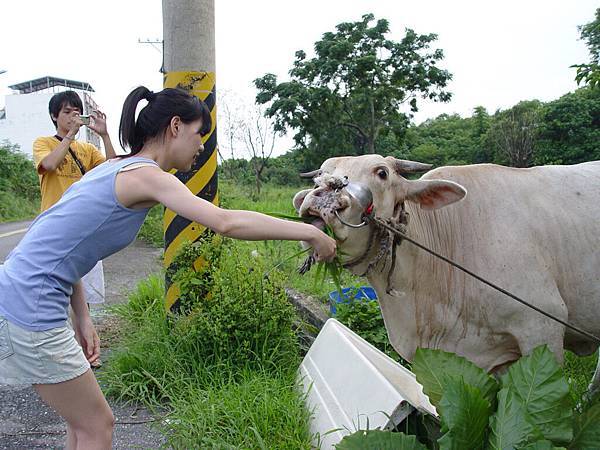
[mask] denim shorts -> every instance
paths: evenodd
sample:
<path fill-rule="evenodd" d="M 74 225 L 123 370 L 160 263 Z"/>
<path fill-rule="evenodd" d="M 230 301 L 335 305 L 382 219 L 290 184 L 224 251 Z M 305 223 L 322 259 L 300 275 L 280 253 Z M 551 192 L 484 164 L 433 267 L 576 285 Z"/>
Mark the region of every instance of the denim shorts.
<path fill-rule="evenodd" d="M 54 384 L 73 379 L 85 373 L 90 367 L 81 347 L 75 339 L 74 332 L 70 326 L 61 327 L 39 332 L 26 330 L 8 321 L 0 315 L 0 384 L 20 385 L 41 384 Z"/>

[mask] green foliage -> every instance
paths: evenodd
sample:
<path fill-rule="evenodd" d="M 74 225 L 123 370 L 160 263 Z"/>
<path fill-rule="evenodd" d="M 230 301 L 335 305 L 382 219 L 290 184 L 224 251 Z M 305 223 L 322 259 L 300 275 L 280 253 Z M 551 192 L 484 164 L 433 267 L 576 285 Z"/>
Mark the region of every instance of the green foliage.
<path fill-rule="evenodd" d="M 38 177 L 33 162 L 26 155 L 20 152 L 18 145 L 12 145 L 7 141 L 0 143 L 0 222 L 4 221 L 26 219 L 30 218 L 39 213 L 40 198 Z"/>
<path fill-rule="evenodd" d="M 545 438 L 554 442 L 561 443 L 569 442 L 572 438 L 572 407 L 569 391 L 569 387 L 560 367 L 555 360 L 551 352 L 545 346 L 536 348 L 531 354 L 511 366 L 507 374 L 501 378 L 503 388 L 509 388 L 520 399 L 520 404 L 524 406 L 533 424 L 539 428 Z"/>
<path fill-rule="evenodd" d="M 600 91 L 586 88 L 565 95 L 558 99 L 547 103 L 536 101 L 524 101 L 506 110 L 490 115 L 481 107 L 477 107 L 471 117 L 463 118 L 456 115 L 441 115 L 434 119 L 430 119 L 417 126 L 410 127 L 406 135 L 404 147 L 393 154 L 397 157 L 430 163 L 436 166 L 490 162 L 507 165 L 520 166 L 551 164 L 571 164 L 600 159 Z"/>
<path fill-rule="evenodd" d="M 296 384 L 292 377 L 274 377 L 262 372 L 243 370 L 235 382 L 228 379 L 218 380 L 218 376 L 213 376 L 214 381 L 205 388 L 189 385 L 184 395 L 178 396 L 173 403 L 174 412 L 170 415 L 168 424 L 162 427 L 165 435 L 169 437 L 170 448 L 183 449 L 267 449 L 310 450 L 309 412 L 304 406 Z"/>
<path fill-rule="evenodd" d="M 418 349 L 413 362 L 413 370 L 433 404 L 437 407 L 441 418 L 443 435 L 438 441 L 440 448 L 474 448 L 504 449 L 511 448 L 551 449 L 570 443 L 570 448 L 581 448 L 581 441 L 595 448 L 600 447 L 600 440 L 594 430 L 600 429 L 600 416 L 594 406 L 574 416 L 568 384 L 554 356 L 546 346 L 541 346 L 512 365 L 501 379 L 501 386 L 485 372 L 463 358 L 443 351 L 426 349 Z"/>
<path fill-rule="evenodd" d="M 484 445 L 490 412 L 490 402 L 485 399 L 478 388 L 465 383 L 462 378 L 448 380 L 445 386 L 444 392 L 439 405 L 439 411 L 444 420 L 442 430 L 444 434 L 438 441 L 442 450 L 459 450 L 468 448 L 473 450 L 482 449 Z"/>
<path fill-rule="evenodd" d="M 573 164 L 600 159 L 600 89 L 582 88 L 544 104 L 536 100 L 523 101 L 506 110 L 501 110 L 491 115 L 481 106 L 475 108 L 471 117 L 444 114 L 428 120 L 417 126 L 413 125 L 404 128 L 401 138 L 388 128 L 383 129 L 376 143 L 376 151 L 380 154 L 430 163 L 436 166 L 482 163 L 494 163 L 508 165 Z M 340 137 L 335 142 L 320 150 L 312 140 L 308 149 L 296 149 L 280 157 L 270 159 L 264 178 L 279 185 L 299 186 L 297 173 L 319 167 L 327 157 L 358 154 L 351 141 Z M 237 185 L 251 184 L 252 176 L 249 164 L 235 161 Z M 521 138 L 528 138 L 530 153 L 521 159 Z M 269 175 L 271 169 L 274 175 Z"/>
<path fill-rule="evenodd" d="M 164 215 L 164 205 L 158 204 L 151 208 L 139 232 L 138 237 L 148 243 L 160 248 L 164 247 L 163 217 Z"/>
<path fill-rule="evenodd" d="M 312 165 L 333 154 L 353 154 L 374 153 L 378 139 L 390 131 L 401 137 L 408 122 L 407 115 L 400 111 L 403 104 L 413 112 L 418 110 L 417 98 L 427 98 L 434 101 L 448 101 L 451 95 L 444 90 L 452 75 L 436 66 L 444 58 L 441 50 L 430 50 L 430 45 L 438 38 L 434 34 L 420 35 L 408 28 L 400 43 L 388 39 L 389 23 L 384 19 L 375 20 L 373 14 L 365 14 L 360 21 L 338 24 L 335 32 L 326 32 L 314 46 L 315 58 L 309 58 L 303 50 L 295 52 L 296 58 L 290 71 L 291 81 L 278 83 L 275 75 L 269 73 L 254 81 L 259 92 L 256 99 L 258 104 L 270 104 L 265 114 L 275 120 L 275 130 L 282 132 L 289 128 L 295 130 L 294 140 L 306 155 L 305 164 Z"/>
<path fill-rule="evenodd" d="M 541 118 L 541 103 L 535 99 L 534 101 L 523 101 L 505 111 L 497 112 L 487 133 L 487 142 L 495 151 L 497 161 L 513 167 L 530 167 L 538 140 Z"/>
<path fill-rule="evenodd" d="M 416 375 L 418 380 L 423 386 L 425 392 L 434 406 L 438 406 L 442 397 L 447 383 L 461 379 L 469 385 L 478 389 L 486 400 L 494 407 L 496 395 L 499 387 L 494 378 L 465 358 L 456 355 L 452 353 L 432 349 L 418 348 L 412 363 L 412 370 Z"/>
<path fill-rule="evenodd" d="M 192 298 L 187 315 L 179 319 L 173 332 L 181 337 L 183 347 L 190 346 L 190 351 L 195 351 L 200 357 L 211 358 L 217 355 L 241 366 L 252 365 L 256 362 L 275 364 L 282 355 L 294 354 L 297 344 L 293 326 L 295 314 L 292 306 L 287 299 L 281 274 L 272 270 L 266 275 L 267 268 L 261 260 L 254 258 L 247 253 L 232 247 L 218 250 L 227 253 L 220 261 L 211 260 L 211 266 L 217 268 L 212 273 L 210 295 L 206 295 L 205 272 L 197 271 L 198 284 L 192 283 L 180 286 L 182 297 Z"/>
<path fill-rule="evenodd" d="M 581 403 L 585 397 L 588 389 L 588 386 L 596 368 L 598 361 L 598 352 L 586 357 L 580 357 L 568 351 L 565 351 L 565 360 L 563 370 L 568 381 L 571 393 L 572 403 L 575 404 Z"/>
<path fill-rule="evenodd" d="M 600 447 L 600 402 L 576 417 L 574 425 L 574 437 L 569 447 L 570 449 L 587 450 L 596 449 Z"/>
<path fill-rule="evenodd" d="M 597 8 L 595 16 L 595 20 L 589 23 L 579 27 L 581 39 L 585 41 L 590 53 L 590 62 L 587 64 L 581 64 L 570 66 L 577 68 L 576 80 L 578 84 L 582 83 L 587 84 L 592 88 L 600 87 L 600 8 Z"/>
<path fill-rule="evenodd" d="M 403 433 L 394 433 L 378 430 L 368 430 L 364 431 L 360 430 L 350 435 L 344 437 L 336 447 L 337 450 L 364 450 L 368 449 L 387 450 L 426 450 L 426 447 L 421 444 L 417 441 L 415 436 L 410 436 Z"/>
<path fill-rule="evenodd" d="M 478 113 L 482 116 L 477 119 L 463 119 L 457 115 L 449 115 L 443 114 L 434 119 L 430 119 L 417 127 L 411 127 L 407 135 L 407 144 L 410 149 L 407 155 L 407 159 L 426 162 L 438 166 L 468 164 L 478 159 L 482 136 L 487 129 L 487 125 L 482 122 L 483 113 L 487 116 L 484 109 Z M 479 162 L 489 162 L 484 160 Z"/>
<path fill-rule="evenodd" d="M 224 245 L 224 237 L 213 233 L 208 233 L 194 243 L 186 242 L 180 247 L 170 268 L 174 268 L 174 273 L 168 272 L 171 280 L 180 287 L 179 302 L 179 311 L 184 314 L 188 313 L 207 298 L 213 295 L 212 290 L 215 273 L 219 271 L 219 261 Z"/>
<path fill-rule="evenodd" d="M 101 375 L 101 382 L 108 394 L 143 402 L 149 406 L 168 410 L 168 418 L 159 425 L 165 433 L 170 448 L 257 448 L 310 449 L 311 436 L 308 425 L 308 411 L 304 408 L 302 396 L 296 384 L 296 369 L 300 363 L 299 348 L 293 326 L 294 312 L 284 293 L 281 274 L 271 270 L 266 278 L 266 268 L 261 260 L 252 260 L 245 247 L 226 246 L 209 239 L 203 245 L 217 247 L 220 253 L 210 288 L 211 295 L 202 297 L 192 281 L 185 285 L 184 294 L 195 299 L 187 315 L 167 313 L 163 301 L 164 288 L 161 278 L 154 277 L 139 285 L 127 304 L 116 307 L 115 311 L 123 320 L 124 337 L 118 349 L 114 350 Z M 196 249 L 189 244 L 182 254 L 180 261 L 194 261 Z M 196 277 L 204 274 L 196 271 Z"/>
<path fill-rule="evenodd" d="M 163 306 L 165 292 L 164 277 L 156 275 L 151 275 L 146 279 L 141 281 L 136 287 L 128 296 L 128 303 L 124 304 L 118 304 L 113 307 L 115 312 L 124 319 L 126 323 L 130 325 L 135 329 L 142 325 L 147 321 L 153 319 L 148 317 L 148 314 L 156 314 L 158 311 L 158 319 L 166 319 L 166 312 Z"/>
<path fill-rule="evenodd" d="M 523 450 L 565 450 L 564 447 L 555 447 L 552 443 L 552 442 L 545 440 L 540 440 L 533 443 L 529 444 L 524 447 L 523 446 Z"/>
<path fill-rule="evenodd" d="M 391 345 L 388 338 L 380 308 L 378 302 L 374 301 L 351 301 L 347 303 L 342 303 L 336 304 L 336 319 L 338 320 L 360 336 L 395 360 L 405 365 L 409 365 L 395 351 Z M 352 297 L 352 293 L 348 296 Z"/>
<path fill-rule="evenodd" d="M 573 164 L 600 159 L 600 89 L 580 89 L 574 92 L 564 95 L 558 99 L 545 104 L 542 111 L 542 116 L 537 147 L 534 157 L 534 164 Z"/>
<path fill-rule="evenodd" d="M 489 448 L 493 450 L 500 450 L 518 448 L 522 447 L 529 443 L 534 442 L 541 439 L 541 434 L 535 425 L 529 419 L 525 408 L 513 391 L 507 387 L 499 391 L 498 396 L 498 406 L 496 411 L 490 421 L 490 429 Z"/>

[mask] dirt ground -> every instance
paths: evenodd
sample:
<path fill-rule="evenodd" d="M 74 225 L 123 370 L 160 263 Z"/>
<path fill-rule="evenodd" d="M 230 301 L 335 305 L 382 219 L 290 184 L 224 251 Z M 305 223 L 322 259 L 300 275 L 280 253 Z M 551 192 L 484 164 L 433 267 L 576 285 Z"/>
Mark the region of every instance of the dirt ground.
<path fill-rule="evenodd" d="M 41 401 L 31 386 L 12 387 L 0 385 L 0 449 L 51 449 L 63 448 L 65 437 L 65 426 L 61 418 Z M 106 288 L 106 304 L 120 303 L 126 300 L 127 291 L 133 288 L 139 280 L 161 270 L 160 256 L 162 251 L 139 241 L 104 261 Z M 152 427 L 156 420 L 145 409 L 135 405 L 124 405 L 109 399 L 116 421 L 113 445 L 113 449 L 154 449 L 160 447 L 164 440 L 160 433 Z M 118 330 L 118 324 L 115 319 L 107 314 L 104 305 L 94 305 L 92 315 L 102 341 L 102 353 L 104 361 L 110 357 L 110 344 Z"/>

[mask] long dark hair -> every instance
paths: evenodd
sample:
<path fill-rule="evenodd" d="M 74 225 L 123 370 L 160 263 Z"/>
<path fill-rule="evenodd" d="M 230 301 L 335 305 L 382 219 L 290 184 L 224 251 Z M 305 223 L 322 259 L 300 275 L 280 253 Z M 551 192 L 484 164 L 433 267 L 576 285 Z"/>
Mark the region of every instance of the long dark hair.
<path fill-rule="evenodd" d="M 140 86 L 133 90 L 127 97 L 124 103 L 119 128 L 119 137 L 122 148 L 130 148 L 130 156 L 138 153 L 147 141 L 164 134 L 174 116 L 179 116 L 183 123 L 190 123 L 201 118 L 202 124 L 201 134 L 205 135 L 210 131 L 212 124 L 210 113 L 205 103 L 194 96 L 181 89 L 167 88 L 157 93 L 151 91 L 144 86 Z M 149 103 L 140 111 L 137 121 L 134 117 L 138 103 L 145 98 Z"/>

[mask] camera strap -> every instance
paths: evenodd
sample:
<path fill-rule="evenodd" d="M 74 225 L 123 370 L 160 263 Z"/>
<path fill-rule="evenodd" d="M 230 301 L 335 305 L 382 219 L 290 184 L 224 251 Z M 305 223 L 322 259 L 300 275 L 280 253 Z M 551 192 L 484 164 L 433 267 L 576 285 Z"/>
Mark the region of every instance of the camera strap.
<path fill-rule="evenodd" d="M 83 177 L 84 174 L 85 176 L 86 171 L 83 165 L 69 145 L 68 150 L 71 156 L 74 160 L 80 171 Z M 58 135 L 53 136 L 60 142 L 64 141 L 63 140 L 63 138 Z"/>

